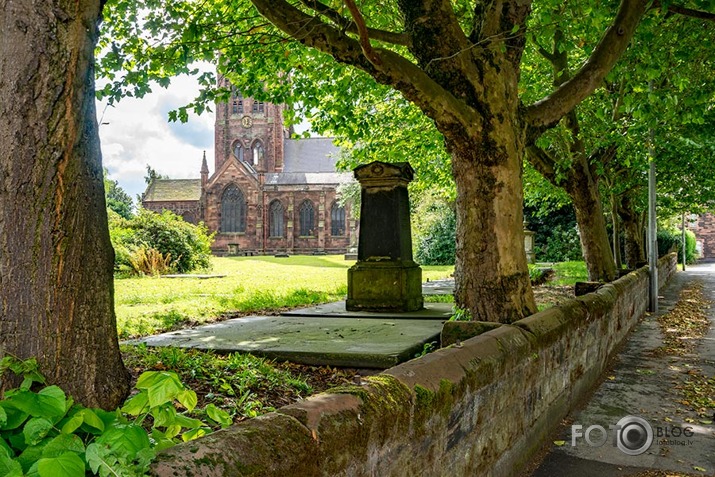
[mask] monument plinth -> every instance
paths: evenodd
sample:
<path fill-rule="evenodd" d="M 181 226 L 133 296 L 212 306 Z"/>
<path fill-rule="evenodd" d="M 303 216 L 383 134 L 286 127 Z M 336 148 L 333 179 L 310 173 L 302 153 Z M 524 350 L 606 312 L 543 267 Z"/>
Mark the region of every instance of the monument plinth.
<path fill-rule="evenodd" d="M 354 169 L 354 174 L 361 186 L 361 208 L 357 263 L 348 270 L 348 294 L 346 305 L 347 311 L 391 311 L 400 312 L 415 311 L 423 308 L 421 267 L 413 261 L 411 235 L 409 200 L 407 186 L 415 173 L 409 163 L 387 163 L 376 161 Z"/>

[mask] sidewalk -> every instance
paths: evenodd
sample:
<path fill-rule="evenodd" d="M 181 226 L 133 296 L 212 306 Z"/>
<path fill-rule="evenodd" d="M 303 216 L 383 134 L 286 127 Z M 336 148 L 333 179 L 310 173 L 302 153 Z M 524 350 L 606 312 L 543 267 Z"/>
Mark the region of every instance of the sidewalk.
<path fill-rule="evenodd" d="M 669 285 L 661 292 L 658 315 L 645 317 L 636 327 L 589 401 L 572 412 L 554 437 L 540 463 L 533 463 L 527 474 L 533 477 L 559 477 L 563 476 L 600 477 L 637 475 L 644 470 L 658 470 L 708 476 L 715 476 L 715 426 L 713 422 L 715 409 L 711 409 L 707 417 L 699 416 L 682 402 L 684 398 L 679 387 L 689 376 L 688 372 L 698 371 L 709 377 L 715 376 L 715 263 L 705 263 L 687 267 L 687 271 L 677 273 Z M 697 279 L 703 283 L 703 296 L 714 303 L 707 311 L 711 324 L 708 334 L 699 343 L 692 354 L 681 356 L 669 354 L 655 355 L 651 352 L 663 344 L 657 317 L 670 311 L 676 303 L 683 287 Z M 608 429 L 628 415 L 645 419 L 653 431 L 653 441 L 648 450 L 639 455 L 628 455 L 616 446 L 616 431 Z M 593 444 L 605 437 L 599 428 L 587 429 L 597 424 L 607 431 L 608 441 L 598 447 L 589 445 L 585 439 L 587 431 Z M 631 429 L 640 424 L 631 420 L 621 422 Z M 625 439 L 642 435 L 636 432 L 626 435 Z M 581 425 L 575 431 L 573 439 L 571 425 Z M 633 448 L 646 448 L 637 443 Z"/>

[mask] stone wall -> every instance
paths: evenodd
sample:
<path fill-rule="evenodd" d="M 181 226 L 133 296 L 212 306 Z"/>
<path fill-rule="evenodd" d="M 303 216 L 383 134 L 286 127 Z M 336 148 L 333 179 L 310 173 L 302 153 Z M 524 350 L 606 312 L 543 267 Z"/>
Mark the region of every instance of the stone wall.
<path fill-rule="evenodd" d="M 576 402 L 587 396 L 613 353 L 645 311 L 648 300 L 648 273 L 645 267 L 601 288 L 596 292 L 543 311 L 510 325 L 504 325 L 474 338 L 395 367 L 358 385 L 319 395 L 162 453 L 153 467 L 154 476 L 240 476 L 514 476 L 531 457 Z M 676 270 L 674 253 L 660 260 L 659 282 L 662 286 Z"/>

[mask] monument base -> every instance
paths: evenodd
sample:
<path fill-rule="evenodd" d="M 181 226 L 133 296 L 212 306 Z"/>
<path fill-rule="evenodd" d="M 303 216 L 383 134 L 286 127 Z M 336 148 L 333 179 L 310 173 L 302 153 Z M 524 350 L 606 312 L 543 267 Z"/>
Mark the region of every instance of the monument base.
<path fill-rule="evenodd" d="M 348 296 L 346 302 L 346 311 L 403 312 L 416 311 L 422 309 L 424 304 L 422 294 L 422 281 L 421 268 L 414 262 L 404 263 L 400 261 L 393 261 L 371 262 L 363 261 L 357 263 L 348 270 Z"/>

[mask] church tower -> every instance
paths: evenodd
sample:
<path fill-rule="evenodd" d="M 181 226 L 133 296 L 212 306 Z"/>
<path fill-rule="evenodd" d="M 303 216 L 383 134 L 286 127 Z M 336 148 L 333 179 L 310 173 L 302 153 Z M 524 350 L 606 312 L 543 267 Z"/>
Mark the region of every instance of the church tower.
<path fill-rule="evenodd" d="M 216 108 L 215 141 L 215 170 L 218 171 L 225 162 L 232 158 L 245 163 L 259 173 L 283 172 L 284 163 L 284 139 L 287 133 L 283 125 L 283 106 L 257 100 L 244 96 L 225 78 L 220 78 L 220 85 L 232 89 L 231 97 L 227 103 L 217 103 Z"/>

